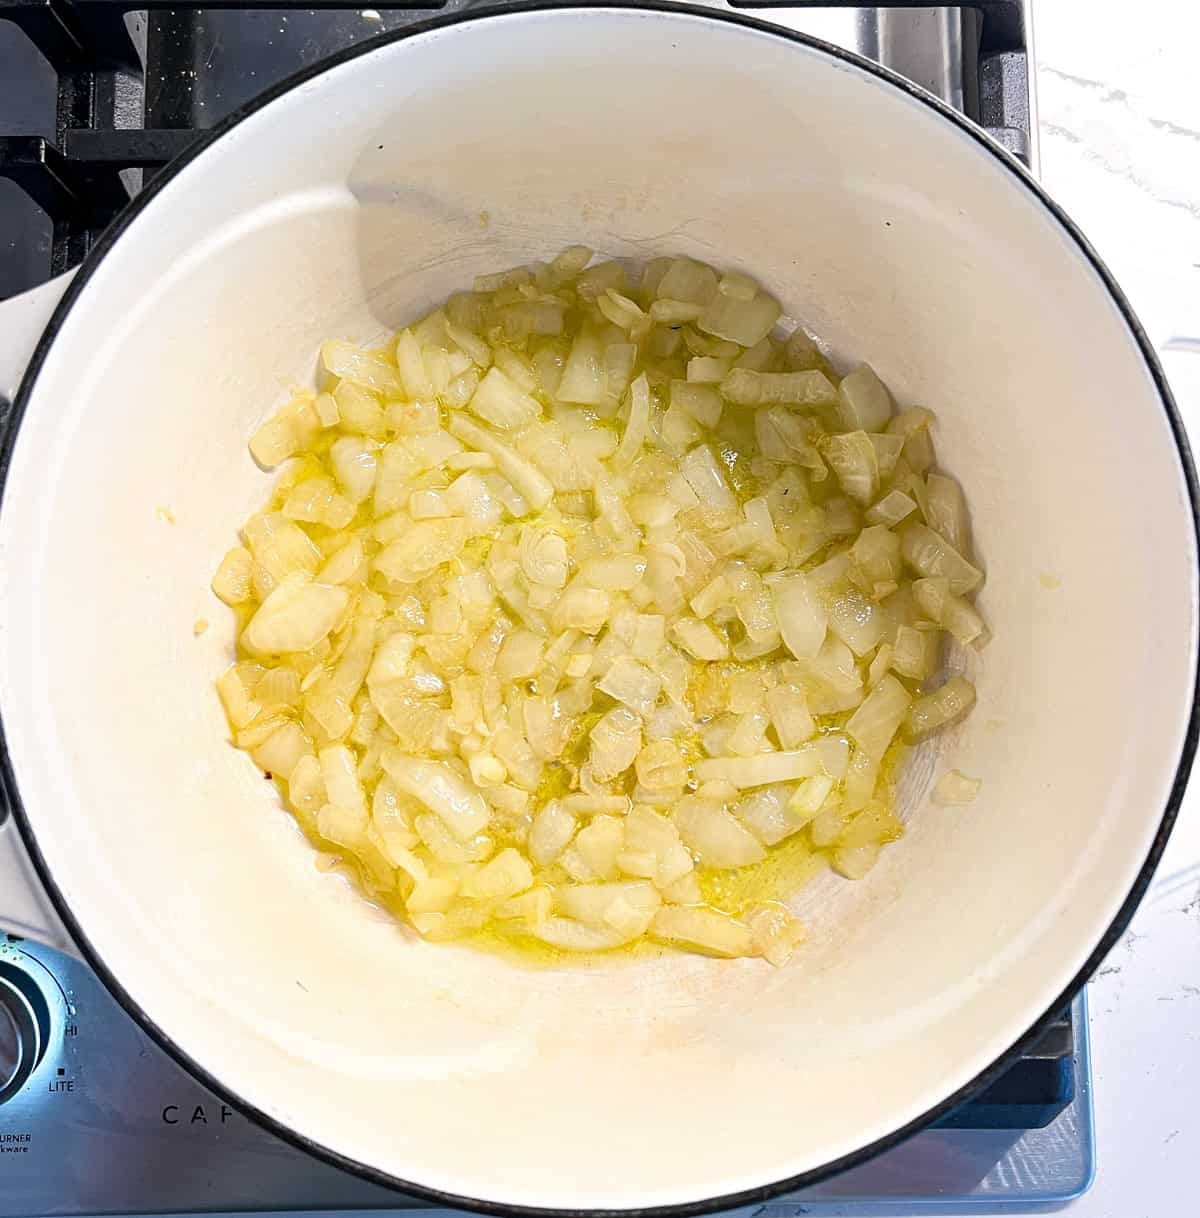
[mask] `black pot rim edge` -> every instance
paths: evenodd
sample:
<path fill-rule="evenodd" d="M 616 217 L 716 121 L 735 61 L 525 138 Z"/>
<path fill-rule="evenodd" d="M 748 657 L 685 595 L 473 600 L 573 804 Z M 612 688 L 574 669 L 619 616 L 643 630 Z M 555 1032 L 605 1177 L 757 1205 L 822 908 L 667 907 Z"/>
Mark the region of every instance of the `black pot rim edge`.
<path fill-rule="evenodd" d="M 61 919 L 78 944 L 85 959 L 123 1009 L 172 1058 L 213 1093 L 277 1137 L 308 1154 L 377 1185 L 444 1206 L 492 1215 L 537 1218 L 555 1214 L 576 1218 L 684 1218 L 760 1203 L 810 1185 L 867 1161 L 938 1120 L 998 1077 L 1068 1004 L 1120 938 L 1149 885 L 1179 811 L 1200 735 L 1200 664 L 1193 678 L 1192 702 L 1179 763 L 1158 830 L 1130 892 L 1089 958 L 1057 999 L 998 1060 L 949 1097 L 903 1127 L 836 1160 L 794 1176 L 738 1192 L 691 1202 L 626 1209 L 562 1209 L 492 1202 L 411 1183 L 329 1150 L 248 1104 L 188 1056 L 124 989 L 90 942 L 55 883 L 19 797 L 2 721 L 0 717 L 0 777 L 16 824 L 38 876 Z M 65 318 L 102 260 L 133 219 L 181 170 L 242 121 L 302 83 L 383 46 L 436 29 L 507 16 L 591 8 L 682 15 L 753 30 L 814 49 L 888 83 L 942 116 L 1000 163 L 1059 223 L 1103 282 L 1141 352 L 1173 433 L 1187 488 L 1197 546 L 1200 554 L 1200 492 L 1185 430 L 1158 358 L 1121 288 L 1083 234 L 1024 167 L 967 118 L 902 77 L 858 55 L 813 37 L 735 12 L 661 0 L 570 2 L 566 0 L 519 0 L 500 9 L 479 8 L 438 17 L 396 30 L 345 50 L 282 81 L 228 115 L 164 168 L 111 224 L 82 263 L 42 334 L 17 394 L 0 451 L 0 507 L 15 440 L 41 366 Z"/>

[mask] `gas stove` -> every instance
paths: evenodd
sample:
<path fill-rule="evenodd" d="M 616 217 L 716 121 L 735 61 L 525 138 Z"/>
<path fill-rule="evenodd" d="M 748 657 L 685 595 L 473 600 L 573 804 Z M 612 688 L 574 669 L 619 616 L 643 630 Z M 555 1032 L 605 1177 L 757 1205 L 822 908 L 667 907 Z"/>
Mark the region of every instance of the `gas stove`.
<path fill-rule="evenodd" d="M 465 0 L 368 8 L 329 0 L 318 10 L 292 7 L 283 0 L 207 0 L 202 7 L 162 0 L 162 8 L 134 8 L 139 0 L 0 0 L 0 299 L 31 288 L 76 265 L 125 202 L 201 132 L 275 83 L 343 48 L 441 13 L 504 6 Z M 307 1210 L 428 1209 L 430 1203 L 367 1184 L 278 1140 L 202 1087 L 140 1031 L 83 963 L 61 953 L 0 933 L 0 1216 Z M 756 1214 L 1025 1211 L 1062 1205 L 1088 1188 L 1094 1168 L 1086 1003 L 1082 996 L 1021 1060 L 971 1103 L 864 1166 L 760 1207 Z M 858 51 L 905 75 L 969 116 L 1036 172 L 1037 160 L 1028 0 L 974 0 L 970 5 L 920 6 L 905 0 L 878 7 L 740 0 L 736 8 Z"/>

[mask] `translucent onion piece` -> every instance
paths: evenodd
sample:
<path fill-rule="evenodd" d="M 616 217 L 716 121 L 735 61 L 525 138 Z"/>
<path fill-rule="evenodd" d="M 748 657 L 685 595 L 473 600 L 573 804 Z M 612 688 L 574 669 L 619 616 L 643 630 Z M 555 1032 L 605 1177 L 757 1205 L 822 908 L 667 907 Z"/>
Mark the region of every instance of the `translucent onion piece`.
<path fill-rule="evenodd" d="M 740 790 L 810 777 L 822 771 L 819 754 L 811 746 L 795 750 L 764 753 L 744 758 L 726 757 L 706 759 L 697 762 L 693 768 L 699 782 L 717 781 L 728 782 Z"/>
<path fill-rule="evenodd" d="M 743 406 L 792 405 L 802 408 L 815 408 L 830 405 L 836 400 L 836 391 L 824 373 L 818 370 L 778 373 L 757 372 L 746 368 L 735 368 L 720 383 L 720 393 L 730 402 Z"/>
<path fill-rule="evenodd" d="M 490 819 L 490 811 L 482 795 L 445 762 L 433 762 L 407 756 L 389 749 L 383 756 L 383 766 L 398 789 L 418 800 L 433 812 L 459 841 L 466 841 L 483 831 Z"/>
<path fill-rule="evenodd" d="M 263 655 L 310 651 L 328 635 L 348 605 L 349 593 L 343 588 L 314 583 L 288 583 L 280 585 L 267 597 L 251 619 L 242 636 L 244 643 L 255 652 Z"/>
<path fill-rule="evenodd" d="M 846 724 L 846 730 L 860 749 L 878 761 L 882 758 L 912 703 L 912 696 L 895 677 L 886 676 L 867 696 Z"/>
<path fill-rule="evenodd" d="M 754 947 L 753 935 L 749 927 L 727 916 L 708 909 L 667 906 L 655 913 L 649 929 L 651 937 L 662 941 L 720 957 L 734 957 L 752 954 Z"/>
<path fill-rule="evenodd" d="M 828 614 L 807 576 L 800 572 L 795 572 L 772 585 L 771 591 L 773 608 L 783 641 L 792 655 L 799 659 L 810 658 L 816 654 L 824 641 L 828 625 Z"/>
<path fill-rule="evenodd" d="M 945 806 L 956 806 L 969 804 L 975 800 L 982 785 L 980 779 L 968 777 L 956 769 L 952 769 L 945 772 L 936 783 L 932 793 L 932 798 L 935 803 Z"/>
<path fill-rule="evenodd" d="M 468 404 L 468 408 L 486 422 L 506 430 L 516 429 L 528 425 L 540 417 L 541 408 L 535 399 L 521 389 L 498 367 L 493 367 L 485 375 Z"/>
<path fill-rule="evenodd" d="M 944 538 L 926 526 L 918 523 L 910 523 L 900 531 L 902 550 L 906 562 L 923 577 L 947 577 L 951 593 L 961 595 L 974 591 L 982 582 L 984 573 L 971 564 Z"/>
<path fill-rule="evenodd" d="M 838 387 L 838 412 L 840 425 L 847 431 L 877 432 L 885 427 L 892 413 L 892 399 L 886 387 L 870 366 L 864 363 L 843 378 Z"/>
<path fill-rule="evenodd" d="M 778 301 L 765 294 L 759 294 L 748 300 L 718 292 L 698 319 L 698 329 L 746 347 L 752 347 L 768 335 L 781 314 L 781 307 Z"/>
<path fill-rule="evenodd" d="M 910 740 L 917 741 L 960 721 L 969 713 L 976 701 L 975 686 L 961 675 L 952 677 L 937 690 L 913 702 L 905 721 L 905 731 Z"/>

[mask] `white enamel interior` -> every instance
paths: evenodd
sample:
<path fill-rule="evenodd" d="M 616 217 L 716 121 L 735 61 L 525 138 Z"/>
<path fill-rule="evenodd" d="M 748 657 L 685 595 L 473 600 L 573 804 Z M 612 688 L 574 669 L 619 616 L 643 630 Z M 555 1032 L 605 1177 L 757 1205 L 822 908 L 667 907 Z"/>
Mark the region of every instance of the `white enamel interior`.
<path fill-rule="evenodd" d="M 0 703 L 21 795 L 49 868 L 96 951 L 151 1020 L 204 1069 L 250 1104 L 324 1147 L 406 1181 L 496 1203 L 611 1208 L 698 1201 L 816 1169 L 917 1119 L 1005 1051 L 1070 983 L 1127 897 L 1157 829 L 1181 752 L 1195 664 L 1195 552 L 1185 481 L 1166 417 L 1125 320 L 1077 244 L 999 158 L 902 91 L 822 52 L 753 30 L 692 16 L 605 10 L 485 18 L 383 47 L 321 76 L 261 110 L 176 175 L 128 227 L 72 308 L 36 380 L 0 514 Z M 981 600 L 996 636 L 977 664 L 981 703 L 947 758 L 984 781 L 969 810 L 915 806 L 910 833 L 866 880 L 813 911 L 814 945 L 786 969 L 688 958 L 539 972 L 458 948 L 426 947 L 313 865 L 312 854 L 260 775 L 231 747 L 211 682 L 231 658 L 231 617 L 206 589 L 211 571 L 269 485 L 244 445 L 289 378 L 309 378 L 322 337 L 373 338 L 486 270 L 550 254 L 576 240 L 618 257 L 684 252 L 753 271 L 834 348 L 870 358 L 903 400 L 937 410 L 939 454 L 967 487 L 988 582 Z"/>

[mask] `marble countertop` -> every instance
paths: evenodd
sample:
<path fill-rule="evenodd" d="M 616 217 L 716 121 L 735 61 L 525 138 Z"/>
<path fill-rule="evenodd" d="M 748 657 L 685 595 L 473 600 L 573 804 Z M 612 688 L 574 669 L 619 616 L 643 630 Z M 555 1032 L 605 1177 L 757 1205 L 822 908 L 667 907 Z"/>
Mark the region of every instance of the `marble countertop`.
<path fill-rule="evenodd" d="M 1193 52 L 1200 39 L 1200 10 L 1188 0 L 1149 0 L 1135 7 L 1078 0 L 1035 0 L 1034 17 L 1042 181 L 1072 215 L 1119 279 L 1163 359 L 1195 449 L 1200 453 L 1200 89 Z M 1194 1183 L 1200 1144 L 1200 779 L 1194 776 L 1173 836 L 1152 887 L 1126 935 L 1089 985 L 1097 1136 L 1097 1176 L 1092 1189 L 1068 1209 L 1073 1218 L 1174 1218 L 1196 1210 Z"/>

